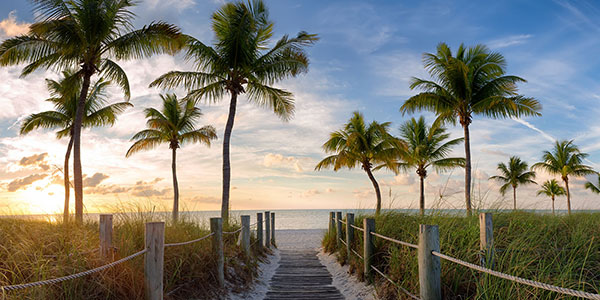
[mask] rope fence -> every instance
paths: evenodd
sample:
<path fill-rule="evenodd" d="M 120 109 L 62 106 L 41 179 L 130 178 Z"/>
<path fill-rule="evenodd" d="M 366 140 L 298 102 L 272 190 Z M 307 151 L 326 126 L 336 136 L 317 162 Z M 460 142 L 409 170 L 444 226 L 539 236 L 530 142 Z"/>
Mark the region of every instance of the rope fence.
<path fill-rule="evenodd" d="M 401 291 L 411 298 L 417 300 L 421 300 L 420 298 L 415 295 L 411 293 L 407 290 L 402 287 L 391 279 L 381 271 L 375 267 L 373 266 L 370 267 L 374 270 L 374 271 L 380 275 L 385 279 L 392 284 Z"/>
<path fill-rule="evenodd" d="M 417 249 L 418 249 L 418 245 L 413 244 L 398 240 L 385 236 L 382 235 L 375 232 L 371 232 L 371 234 L 382 239 L 398 244 L 412 248 Z"/>
<path fill-rule="evenodd" d="M 181 246 L 190 244 L 198 242 L 208 238 L 214 235 L 215 234 L 214 232 L 200 238 L 188 241 L 183 242 L 175 243 L 164 244 L 164 247 L 170 247 Z"/>

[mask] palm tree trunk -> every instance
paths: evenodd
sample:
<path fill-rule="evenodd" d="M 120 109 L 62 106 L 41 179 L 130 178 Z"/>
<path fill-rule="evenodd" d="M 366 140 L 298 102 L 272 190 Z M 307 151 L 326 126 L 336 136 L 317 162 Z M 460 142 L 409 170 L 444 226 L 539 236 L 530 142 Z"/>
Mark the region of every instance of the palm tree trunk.
<path fill-rule="evenodd" d="M 570 193 L 568 181 L 568 178 L 564 179 L 563 179 L 565 183 L 567 198 L 568 214 L 571 215 L 571 208 Z"/>
<path fill-rule="evenodd" d="M 424 177 L 422 176 L 420 176 L 420 215 L 423 216 L 424 216 L 425 205 L 424 186 Z"/>
<path fill-rule="evenodd" d="M 229 112 L 229 113 L 225 129 L 223 141 L 223 178 L 222 201 L 221 215 L 223 223 L 227 225 L 229 218 L 229 207 L 230 185 L 231 176 L 230 157 L 230 140 L 235 118 L 237 101 L 237 94 L 232 91 Z"/>
<path fill-rule="evenodd" d="M 73 144 L 73 137 L 71 136 L 69 141 L 67 150 L 65 155 L 64 168 L 63 170 L 64 180 L 65 195 L 63 215 L 63 223 L 68 223 L 69 219 L 69 211 L 70 191 L 69 168 L 69 161 Z"/>
<path fill-rule="evenodd" d="M 466 204 L 467 216 L 471 216 L 472 212 L 471 197 L 471 164 L 470 141 L 470 136 L 468 126 L 468 124 L 463 125 L 464 133 L 465 157 L 465 200 Z"/>
<path fill-rule="evenodd" d="M 172 214 L 173 220 L 174 223 L 178 220 L 179 202 L 179 193 L 177 177 L 176 172 L 176 148 L 172 148 L 172 173 L 173 181 L 174 195 L 173 210 Z"/>
<path fill-rule="evenodd" d="M 552 200 L 552 212 L 554 216 L 555 214 L 555 197 L 553 194 L 551 198 Z"/>
<path fill-rule="evenodd" d="M 84 76 L 81 91 L 77 105 L 75 120 L 73 126 L 73 139 L 74 143 L 73 147 L 74 151 L 74 180 L 75 202 L 75 206 L 76 222 L 80 224 L 83 222 L 83 191 L 82 176 L 81 153 L 81 136 L 83 117 L 85 108 L 85 104 L 93 72 L 86 70 L 87 68 L 84 66 Z"/>
<path fill-rule="evenodd" d="M 364 168 L 366 172 L 374 187 L 376 194 L 377 199 L 376 208 L 376 215 L 378 215 L 380 214 L 381 206 L 381 195 L 379 186 L 375 178 L 372 173 L 370 168 Z"/>
<path fill-rule="evenodd" d="M 513 210 L 517 211 L 515 210 L 517 210 L 516 197 L 516 187 L 513 186 Z"/>

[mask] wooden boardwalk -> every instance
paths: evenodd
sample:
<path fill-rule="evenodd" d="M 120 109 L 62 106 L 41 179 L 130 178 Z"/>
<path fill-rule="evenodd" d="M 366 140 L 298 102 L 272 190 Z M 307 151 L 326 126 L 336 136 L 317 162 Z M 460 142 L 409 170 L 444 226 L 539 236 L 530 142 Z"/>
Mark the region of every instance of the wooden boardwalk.
<path fill-rule="evenodd" d="M 280 264 L 270 282 L 270 287 L 264 300 L 294 299 L 306 299 L 341 300 L 345 299 L 338 289 L 332 285 L 332 277 L 324 265 L 322 265 L 317 257 L 317 250 L 294 250 L 281 250 L 280 255 Z"/>

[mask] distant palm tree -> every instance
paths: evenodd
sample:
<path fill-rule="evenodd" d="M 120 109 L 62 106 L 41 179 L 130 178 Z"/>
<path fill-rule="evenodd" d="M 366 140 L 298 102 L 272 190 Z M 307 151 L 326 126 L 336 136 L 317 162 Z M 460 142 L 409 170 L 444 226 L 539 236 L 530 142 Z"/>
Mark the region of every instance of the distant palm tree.
<path fill-rule="evenodd" d="M 567 199 L 568 213 L 571 214 L 571 202 L 569 184 L 569 176 L 582 176 L 594 174 L 598 174 L 591 167 L 583 164 L 583 160 L 589 155 L 586 153 L 582 153 L 577 146 L 573 144 L 573 140 L 556 141 L 553 151 L 544 151 L 542 158 L 542 162 L 538 162 L 531 167 L 535 169 L 543 170 L 553 175 L 560 175 L 565 184 Z"/>
<path fill-rule="evenodd" d="M 456 157 L 448 158 L 452 147 L 462 142 L 463 138 L 459 138 L 447 141 L 451 134 L 446 133 L 446 128 L 435 125 L 428 127 L 425 122 L 424 117 L 418 119 L 412 118 L 400 127 L 400 147 L 397 148 L 398 152 L 397 160 L 393 161 L 392 164 L 382 165 L 377 168 L 386 167 L 397 173 L 416 167 L 416 172 L 420 178 L 420 214 L 424 215 L 425 206 L 424 181 L 427 176 L 427 168 L 431 166 L 438 171 L 442 171 L 458 167 L 464 167 L 465 159 Z"/>
<path fill-rule="evenodd" d="M 194 71 L 172 71 L 155 80 L 151 85 L 167 88 L 184 87 L 189 91 L 186 99 L 198 99 L 205 98 L 210 102 L 220 102 L 226 94 L 230 94 L 229 111 L 223 138 L 223 180 L 221 217 L 225 223 L 229 221 L 229 199 L 231 175 L 230 156 L 230 142 L 237 106 L 238 96 L 244 94 L 249 101 L 259 106 L 272 109 L 275 114 L 285 121 L 291 119 L 295 108 L 293 94 L 288 91 L 274 87 L 275 83 L 289 77 L 294 77 L 308 70 L 309 61 L 304 49 L 318 40 L 317 36 L 303 31 L 298 33 L 296 37 L 291 38 L 286 35 L 272 45 L 273 24 L 268 17 L 268 11 L 262 0 L 227 3 L 212 15 L 212 28 L 215 35 L 215 42 L 213 48 L 192 37 L 188 37 L 187 50 L 187 58 L 196 64 Z"/>
<path fill-rule="evenodd" d="M 376 214 L 379 214 L 381 209 L 381 194 L 379 185 L 373 174 L 373 165 L 387 164 L 391 164 L 399 142 L 396 138 L 389 134 L 390 122 L 380 123 L 374 121 L 367 125 L 362 114 L 358 112 L 354 112 L 352 117 L 342 130 L 331 133 L 328 141 L 324 143 L 323 148 L 327 153 L 335 153 L 327 157 L 317 164 L 314 170 L 320 170 L 332 167 L 334 171 L 344 168 L 352 169 L 359 166 L 366 172 L 374 187 L 377 199 L 376 210 Z"/>
<path fill-rule="evenodd" d="M 148 128 L 137 133 L 131 139 L 134 143 L 126 153 L 126 158 L 139 151 L 153 149 L 159 145 L 167 142 L 172 152 L 172 171 L 174 194 L 173 210 L 172 215 L 174 221 L 177 221 L 179 209 L 179 191 L 176 170 L 176 151 L 181 145 L 191 143 L 203 143 L 210 147 L 212 140 L 217 138 L 215 127 L 209 125 L 196 129 L 196 124 L 202 115 L 201 110 L 195 106 L 195 101 L 191 100 L 179 101 L 174 93 L 166 95 L 161 95 L 163 105 L 160 111 L 154 108 L 148 108 L 144 110 L 146 115 Z"/>
<path fill-rule="evenodd" d="M 486 46 L 482 45 L 466 48 L 461 43 L 455 57 L 446 43 L 440 43 L 437 47 L 437 54 L 425 53 L 423 59 L 425 67 L 433 79 L 427 80 L 416 78 L 412 78 L 411 89 L 419 89 L 423 91 L 405 101 L 400 109 L 404 114 L 424 110 L 432 111 L 438 115 L 438 122 L 455 124 L 460 123 L 464 131 L 465 153 L 465 197 L 467 214 L 471 216 L 471 159 L 469 127 L 475 114 L 493 118 L 502 118 L 540 115 L 541 106 L 537 100 L 519 95 L 516 84 L 525 80 L 516 76 L 506 75 L 506 61 L 500 53 L 490 51 Z"/>
<path fill-rule="evenodd" d="M 127 101 L 130 97 L 129 81 L 124 71 L 113 59 L 120 61 L 148 57 L 154 54 L 168 53 L 173 54 L 179 50 L 184 42 L 177 26 L 161 22 L 155 22 L 140 29 L 131 31 L 134 14 L 130 9 L 138 2 L 129 0 L 32 0 L 35 5 L 34 10 L 36 22 L 30 26 L 29 33 L 4 40 L 0 45 L 0 66 L 18 65 L 24 63 L 28 64 L 22 71 L 23 77 L 39 69 L 57 69 L 62 70 L 78 66 L 77 72 L 73 76 L 80 77 L 82 81 L 76 115 L 73 126 L 74 174 L 76 220 L 81 223 L 83 219 L 83 191 L 80 142 L 85 102 L 90 86 L 92 76 L 97 74 L 119 85 L 123 91 Z"/>
<path fill-rule="evenodd" d="M 591 191 L 596 194 L 600 194 L 600 176 L 596 178 L 598 182 L 595 186 L 593 182 L 587 181 L 584 186 L 585 188 L 590 190 Z"/>
<path fill-rule="evenodd" d="M 72 78 L 73 72 L 68 71 L 64 71 L 62 80 L 58 81 L 46 79 L 46 85 L 52 97 L 46 100 L 54 104 L 55 111 L 47 111 L 30 115 L 24 119 L 20 129 L 20 134 L 23 135 L 28 133 L 35 129 L 42 128 L 58 128 L 57 138 L 69 137 L 69 141 L 66 152 L 63 171 L 64 179 L 65 197 L 64 204 L 63 221 L 68 223 L 69 213 L 70 190 L 69 169 L 69 161 L 73 143 L 73 126 L 76 114 L 78 97 L 82 82 L 79 77 Z M 110 82 L 101 78 L 93 84 L 87 95 L 82 126 L 86 128 L 105 126 L 112 126 L 116 121 L 117 115 L 121 113 L 126 109 L 133 106 L 131 103 L 123 102 L 106 105 L 106 89 Z"/>
<path fill-rule="evenodd" d="M 495 176 L 491 176 L 489 180 L 497 180 L 504 183 L 500 188 L 501 195 L 504 195 L 509 187 L 513 187 L 513 209 L 517 210 L 516 197 L 516 188 L 521 185 L 530 184 L 537 184 L 534 180 L 536 176 L 535 172 L 529 171 L 527 163 L 523 161 L 517 156 L 510 157 L 508 165 L 500 163 L 496 166 L 502 175 Z"/>
<path fill-rule="evenodd" d="M 557 179 L 551 179 L 553 180 L 548 180 L 543 183 L 541 187 L 543 187 L 537 192 L 537 196 L 543 194 L 547 196 L 551 197 L 552 203 L 552 213 L 555 214 L 555 197 L 558 196 L 566 195 L 566 192 L 564 188 L 560 186 L 556 180 Z"/>

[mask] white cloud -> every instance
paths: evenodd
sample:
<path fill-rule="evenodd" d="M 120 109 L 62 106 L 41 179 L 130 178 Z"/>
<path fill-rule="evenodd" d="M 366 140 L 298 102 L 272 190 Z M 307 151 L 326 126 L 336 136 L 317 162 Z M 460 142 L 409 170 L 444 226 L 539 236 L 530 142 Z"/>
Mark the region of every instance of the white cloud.
<path fill-rule="evenodd" d="M 493 40 L 487 43 L 488 46 L 493 50 L 506 47 L 523 44 L 529 41 L 533 36 L 534 35 L 528 34 L 522 34 L 518 35 L 513 35 Z"/>
<path fill-rule="evenodd" d="M 8 38 L 13 37 L 19 35 L 28 34 L 30 23 L 17 22 L 16 11 L 12 10 L 9 14 L 7 18 L 0 21 L 0 39 Z"/>

